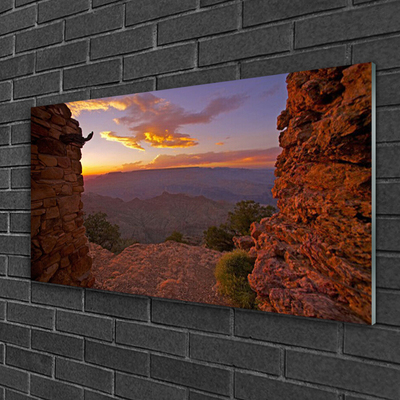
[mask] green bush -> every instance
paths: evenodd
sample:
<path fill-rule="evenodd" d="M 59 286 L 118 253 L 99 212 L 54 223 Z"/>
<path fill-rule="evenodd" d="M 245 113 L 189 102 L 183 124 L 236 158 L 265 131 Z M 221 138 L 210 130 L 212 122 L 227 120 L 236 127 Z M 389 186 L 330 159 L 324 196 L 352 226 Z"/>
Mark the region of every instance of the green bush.
<path fill-rule="evenodd" d="M 223 255 L 216 265 L 215 274 L 217 280 L 219 284 L 219 293 L 226 296 L 232 300 L 234 306 L 242 308 L 252 309 L 256 308 L 255 300 L 256 298 L 256 293 L 251 288 L 248 282 L 248 276 L 252 271 L 254 267 L 254 263 L 245 251 L 241 250 L 237 250 Z"/>
<path fill-rule="evenodd" d="M 180 243 L 185 243 L 183 239 L 183 234 L 181 232 L 177 231 L 173 231 L 165 240 L 165 242 L 170 241 L 174 241 Z"/>
<path fill-rule="evenodd" d="M 204 238 L 206 247 L 214 250 L 221 251 L 228 251 L 233 250 L 234 246 L 232 239 L 234 235 L 225 225 L 221 225 L 220 227 L 212 226 L 207 229 L 204 233 Z"/>

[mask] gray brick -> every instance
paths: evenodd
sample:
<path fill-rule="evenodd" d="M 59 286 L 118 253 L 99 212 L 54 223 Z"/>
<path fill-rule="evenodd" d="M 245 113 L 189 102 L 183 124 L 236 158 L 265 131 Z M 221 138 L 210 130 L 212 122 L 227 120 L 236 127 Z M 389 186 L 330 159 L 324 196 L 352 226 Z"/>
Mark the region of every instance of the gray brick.
<path fill-rule="evenodd" d="M 39 283 L 40 282 L 32 282 L 31 288 L 32 294 L 32 302 L 35 303 L 49 305 L 69 309 L 82 310 L 82 303 L 83 289 L 79 288 L 72 287 L 59 285 Z"/>
<path fill-rule="evenodd" d="M 116 386 L 115 393 L 119 396 L 133 400 L 168 400 L 172 399 L 177 400 L 182 400 L 186 399 L 186 391 L 184 388 L 180 388 L 162 383 L 156 382 L 148 379 L 140 378 L 116 372 Z"/>
<path fill-rule="evenodd" d="M 16 7 L 17 7 L 29 4 L 34 2 L 37 0 L 15 0 L 15 3 Z"/>
<path fill-rule="evenodd" d="M 0 235 L 0 252 L 4 254 L 25 255 L 30 255 L 30 237 L 26 236 L 12 236 Z M 21 299 L 21 297 L 26 298 L 25 294 L 23 294 L 21 288 L 17 293 L 18 298 L 12 297 L 12 293 L 9 289 L 7 292 L 9 294 L 10 298 Z M 22 284 L 18 284 L 19 287 L 22 288 Z M 0 288 L 3 285 L 0 281 Z M 14 287 L 14 283 L 9 285 Z M 1 200 L 1 194 L 0 197 Z"/>
<path fill-rule="evenodd" d="M 221 398 L 219 397 L 212 396 L 210 395 L 206 395 L 203 393 L 201 393 L 190 390 L 189 393 L 189 399 L 192 400 L 217 400 Z"/>
<path fill-rule="evenodd" d="M 377 283 L 377 287 L 381 288 L 394 289 L 400 289 L 400 259 L 398 258 L 382 256 L 378 256 L 377 259 L 376 277 Z"/>
<path fill-rule="evenodd" d="M 30 331 L 28 328 L 12 324 L 5 322 L 0 322 L 0 341 L 2 342 L 9 343 L 25 347 L 29 347 L 30 339 Z"/>
<path fill-rule="evenodd" d="M 28 378 L 29 380 L 28 372 L 22 371 L 6 366 L 0 364 L 0 385 L 3 386 L 17 389 L 18 391 L 28 392 L 29 383 Z"/>
<path fill-rule="evenodd" d="M 131 82 L 132 83 L 121 84 L 91 89 L 91 99 L 100 98 L 123 95 L 126 94 L 130 94 L 155 90 L 155 82 L 154 78 L 150 78 L 142 80 Z"/>
<path fill-rule="evenodd" d="M 199 305 L 173 301 L 152 299 L 152 321 L 156 323 L 199 330 L 204 331 L 230 334 L 230 325 L 231 309 L 224 307 Z"/>
<path fill-rule="evenodd" d="M 5 394 L 7 400 L 31 400 L 34 398 L 29 395 L 23 394 L 19 392 L 10 389 L 6 389 Z M 0 395 L 0 399 L 3 400 L 5 400 L 1 397 Z"/>
<path fill-rule="evenodd" d="M 7 232 L 8 232 L 9 226 L 9 214 L 4 212 L 0 212 L 0 232 L 4 233 Z"/>
<path fill-rule="evenodd" d="M 400 220 L 398 219 L 380 217 L 377 219 L 376 228 L 376 245 L 378 250 L 387 251 L 397 251 L 400 247 Z"/>
<path fill-rule="evenodd" d="M 235 334 L 238 336 L 268 341 L 273 342 L 311 348 L 330 351 L 336 351 L 337 347 L 337 323 L 326 321 L 321 321 L 304 318 L 297 318 L 269 313 L 244 311 L 235 309 Z"/>
<path fill-rule="evenodd" d="M 13 210 L 19 209 L 30 210 L 30 191 L 20 191 L 14 190 L 16 191 L 10 191 L 6 192 L 0 191 L 0 209 L 15 209 Z M 21 153 L 17 152 L 13 153 L 17 155 Z M 0 151 L 0 157 L 2 154 L 1 149 Z"/>
<path fill-rule="evenodd" d="M 88 51 L 88 41 L 80 41 L 60 46 L 42 50 L 37 53 L 37 71 L 42 71 L 50 69 L 64 67 L 86 62 Z"/>
<path fill-rule="evenodd" d="M 381 75 L 377 76 L 377 81 L 376 106 L 384 106 L 395 105 L 400 104 L 399 84 L 400 78 L 400 73 L 393 73 L 395 74 Z"/>
<path fill-rule="evenodd" d="M 123 26 L 123 5 L 116 5 L 116 6 L 103 9 L 69 19 L 66 22 L 66 40 L 69 40 L 92 35 L 117 29 Z"/>
<path fill-rule="evenodd" d="M 4 147 L 0 148 L 0 167 L 8 167 L 20 165 L 30 165 L 30 146 L 19 146 L 17 147 Z"/>
<path fill-rule="evenodd" d="M 56 333 L 57 332 L 48 332 L 37 330 L 32 330 L 32 339 L 32 349 L 39 350 L 48 353 L 59 355 L 70 358 L 78 359 L 79 360 L 83 360 L 84 354 L 84 339 L 68 335 Z"/>
<path fill-rule="evenodd" d="M 94 8 L 109 4 L 115 2 L 119 0 L 92 0 L 92 7 Z"/>
<path fill-rule="evenodd" d="M 2 13 L 6 11 L 11 10 L 13 7 L 13 0 L 2 0 L 2 2 L 0 4 L 0 13 Z"/>
<path fill-rule="evenodd" d="M 59 22 L 54 24 L 43 27 L 38 28 L 25 32 L 20 33 L 16 35 L 16 52 L 20 52 L 32 49 L 43 47 L 62 42 L 63 38 L 63 22 Z"/>
<path fill-rule="evenodd" d="M 85 390 L 85 395 L 84 399 L 87 400 L 115 400 L 115 397 L 112 397 L 102 394 L 101 393 L 88 390 Z"/>
<path fill-rule="evenodd" d="M 235 375 L 235 398 L 246 400 L 256 400 L 260 399 L 260 394 L 262 393 L 263 398 L 270 400 L 279 400 L 283 399 L 288 400 L 318 400 L 322 399 L 327 400 L 337 400 L 337 395 L 334 393 L 309 387 L 297 385 L 289 382 L 275 380 L 269 378 L 236 372 Z"/>
<path fill-rule="evenodd" d="M 328 67 L 346 65 L 346 46 L 338 46 L 327 49 L 322 49 L 311 51 L 296 53 L 289 55 L 276 57 L 262 60 L 243 62 L 241 65 L 241 78 L 249 78 L 268 75 L 280 74 L 286 72 L 291 72 L 309 70 Z"/>
<path fill-rule="evenodd" d="M 35 375 L 31 375 L 31 394 L 40 397 L 41 399 L 52 400 L 56 399 L 59 400 L 83 400 L 83 389 L 51 379 L 46 378 Z"/>
<path fill-rule="evenodd" d="M 190 358 L 194 359 L 232 366 L 240 368 L 258 371 L 276 375 L 280 375 L 280 349 L 276 347 L 241 342 L 237 340 L 233 340 L 196 334 L 190 334 Z"/>
<path fill-rule="evenodd" d="M 276 21 L 308 14 L 323 11 L 345 7 L 348 3 L 344 0 L 338 0 L 333 2 L 330 0 L 298 1 L 288 0 L 271 0 L 267 1 L 261 0 L 248 0 L 244 2 L 243 17 L 243 23 L 244 27 L 265 23 Z"/>
<path fill-rule="evenodd" d="M 34 56 L 31 52 L 30 54 L 23 55 L 7 59 L 7 60 L 0 61 L 0 80 L 3 80 L 13 78 L 30 74 L 32 74 L 34 70 Z M 3 122 L 8 122 L 7 120 Z"/>
<path fill-rule="evenodd" d="M 42 307 L 34 306 L 23 304 L 9 302 L 7 312 L 7 319 L 10 321 L 15 322 L 26 325 L 36 326 L 44 328 L 52 329 L 54 325 L 55 317 L 55 310 Z"/>
<path fill-rule="evenodd" d="M 96 367 L 69 360 L 60 359 L 56 359 L 56 378 L 58 379 L 67 381 L 108 393 L 112 393 L 113 379 L 113 372 Z"/>
<path fill-rule="evenodd" d="M 202 66 L 240 59 L 288 51 L 290 47 L 291 24 L 278 25 L 217 38 L 210 39 L 200 42 L 199 49 L 199 64 Z"/>
<path fill-rule="evenodd" d="M 75 101 L 85 100 L 89 98 L 89 89 L 82 89 L 84 90 L 79 90 L 67 92 L 61 94 L 44 96 L 37 99 L 37 106 L 64 103 Z"/>
<path fill-rule="evenodd" d="M 377 169 L 377 178 L 395 178 L 400 176 L 400 166 L 397 162 L 400 156 L 400 146 L 378 146 L 377 149 L 376 161 Z"/>
<path fill-rule="evenodd" d="M 35 25 L 36 13 L 36 9 L 35 5 L 30 7 L 8 13 L 6 15 L 0 16 L 0 35 L 3 35 L 33 26 Z"/>
<path fill-rule="evenodd" d="M 29 300 L 29 283 L 28 281 L 12 279 L 0 278 L 0 289 L 1 297 L 9 299 L 25 301 Z M 9 236 L 8 238 L 14 239 L 17 246 L 21 244 L 18 241 L 16 236 Z M 7 237 L 0 235 L 0 243 L 5 242 Z M 0 245 L 0 251 L 3 253 L 7 253 L 7 251 L 2 249 Z"/>
<path fill-rule="evenodd" d="M 154 27 L 150 25 L 148 25 L 141 27 L 127 30 L 98 37 L 91 39 L 91 59 L 98 59 L 111 56 L 135 52 L 136 51 L 151 48 L 153 44 L 153 31 Z"/>
<path fill-rule="evenodd" d="M 378 70 L 400 67 L 400 55 L 397 50 L 400 46 L 400 37 L 389 38 L 379 39 L 362 43 L 354 44 L 353 47 L 353 63 L 374 62 L 376 65 Z"/>
<path fill-rule="evenodd" d="M 400 308 L 400 294 L 381 290 L 377 290 L 377 322 L 379 323 L 396 326 L 400 326 L 400 314 L 398 311 Z"/>
<path fill-rule="evenodd" d="M 113 337 L 113 323 L 112 319 L 82 314 L 78 314 L 74 312 L 61 311 L 57 311 L 56 324 L 56 329 L 60 331 L 67 332 L 100 339 L 108 341 L 112 341 Z"/>
<path fill-rule="evenodd" d="M 19 98 L 28 97 L 55 92 L 58 92 L 60 88 L 60 73 L 57 71 L 32 76 L 32 77 L 23 78 L 14 81 L 14 98 L 18 99 Z"/>
<path fill-rule="evenodd" d="M 353 4 L 355 5 L 367 3 L 375 0 L 353 0 Z"/>
<path fill-rule="evenodd" d="M 234 80 L 236 79 L 236 68 L 235 64 L 230 66 L 213 68 L 201 70 L 198 70 L 194 72 L 190 72 L 180 73 L 173 75 L 164 76 L 157 79 L 157 89 L 160 90 L 188 86 L 204 84 Z"/>
<path fill-rule="evenodd" d="M 226 1 L 228 0 L 200 0 L 200 3 L 201 7 L 204 7 L 221 3 Z"/>
<path fill-rule="evenodd" d="M 30 176 L 30 169 L 29 167 L 27 167 L 22 168 L 13 168 L 11 171 L 11 187 L 14 189 L 29 188 L 31 187 Z"/>
<path fill-rule="evenodd" d="M 148 319 L 148 311 L 149 299 L 145 297 L 121 294 L 119 293 L 108 293 L 103 291 L 85 290 L 86 297 L 85 306 L 85 311 L 94 312 L 100 314 L 108 315 L 116 317 L 147 321 Z"/>
<path fill-rule="evenodd" d="M 6 364 L 25 370 L 31 371 L 40 374 L 44 375 L 51 376 L 52 373 L 53 361 L 52 357 L 47 355 L 32 351 L 11 346 L 7 346 L 6 360 Z"/>
<path fill-rule="evenodd" d="M 3 57 L 7 56 L 12 54 L 13 52 L 14 41 L 13 36 L 10 36 L 6 37 L 0 38 L 0 58 Z"/>
<path fill-rule="evenodd" d="M 0 320 L 4 320 L 5 319 L 6 311 L 5 312 L 6 308 L 6 302 L 4 301 L 0 301 Z M 1 331 L 1 327 L 0 329 Z"/>
<path fill-rule="evenodd" d="M 101 366 L 116 370 L 128 372 L 137 375 L 148 375 L 149 369 L 149 355 L 145 352 L 130 350 L 125 348 L 121 348 L 114 345 L 108 345 L 88 340 L 86 340 L 85 347 L 85 361 Z"/>
<path fill-rule="evenodd" d="M 8 257 L 4 255 L 0 255 L 0 275 L 6 275 L 7 269 L 7 261 Z"/>
<path fill-rule="evenodd" d="M 321 16 L 302 20 L 295 23 L 295 48 L 307 47 L 339 41 L 370 37 L 376 35 L 394 32 L 400 30 L 400 21 L 397 17 L 400 11 L 400 3 L 396 2 L 385 3 L 375 6 L 350 10 L 325 16 Z M 384 25 L 381 21 L 385 21 Z"/>
<path fill-rule="evenodd" d="M 183 45 L 160 49 L 127 57 L 124 60 L 124 80 L 133 79 L 151 75 L 155 75 L 180 70 L 192 68 L 194 66 L 196 45 L 193 43 Z"/>
<path fill-rule="evenodd" d="M 187 336 L 184 332 L 180 332 L 169 329 L 159 328 L 153 325 L 147 325 L 136 323 L 117 321 L 116 328 L 116 343 L 119 343 L 136 347 L 153 350 L 184 356 L 186 355 L 186 340 Z"/>
<path fill-rule="evenodd" d="M 377 142 L 383 142 L 400 141 L 400 133 L 398 128 L 400 125 L 400 110 L 384 110 L 378 109 L 377 112 L 376 128 L 377 132 Z"/>
<path fill-rule="evenodd" d="M 379 329 L 376 327 L 371 327 L 357 326 L 354 324 L 345 324 L 344 347 L 344 353 L 365 358 L 370 358 L 389 362 L 400 363 L 400 332 L 386 329 Z"/>
<path fill-rule="evenodd" d="M 379 183 L 376 185 L 377 193 L 377 199 L 376 204 L 377 210 L 377 214 L 385 214 L 400 215 L 400 205 L 397 200 L 400 195 L 400 183 L 394 182 L 388 182 L 386 183 Z"/>
<path fill-rule="evenodd" d="M 30 122 L 28 123 L 23 123 L 12 125 L 11 130 L 11 143 L 14 144 L 19 144 L 30 143 L 31 141 L 31 127 Z"/>
<path fill-rule="evenodd" d="M 200 364 L 193 362 L 179 360 L 161 356 L 151 355 L 151 377 L 165 381 L 174 383 L 218 394 L 229 395 L 231 378 L 230 371 L 225 369 Z"/>
<path fill-rule="evenodd" d="M 41 23 L 75 14 L 89 9 L 89 0 L 70 0 L 66 3 L 65 0 L 49 0 L 38 4 L 38 22 Z"/>
<path fill-rule="evenodd" d="M 10 213 L 10 231 L 16 233 L 30 233 L 31 231 L 30 227 L 31 215 L 27 213 L 22 213 L 18 212 L 20 213 Z"/>
<path fill-rule="evenodd" d="M 236 4 L 228 6 L 199 12 L 160 22 L 158 26 L 158 43 L 163 44 L 221 33 L 235 30 L 237 28 L 238 12 L 238 8 Z"/>
<path fill-rule="evenodd" d="M 353 390 L 360 393 L 374 395 L 394 400 L 398 398 L 400 387 L 400 370 L 368 363 L 365 361 L 355 361 L 344 359 L 338 357 L 312 354 L 289 350 L 287 352 L 287 377 L 304 381 L 332 386 L 349 390 Z"/>
<path fill-rule="evenodd" d="M 120 80 L 121 60 L 109 60 L 111 61 L 106 61 L 68 69 L 64 71 L 64 90 L 108 83 L 117 82 Z"/>
<path fill-rule="evenodd" d="M 10 126 L 0 126 L 0 146 L 9 145 L 10 141 L 10 130 L 11 132 Z"/>
<path fill-rule="evenodd" d="M 29 99 L 27 100 L 21 101 L 3 104 L 4 105 L 0 105 L 0 123 L 13 122 L 23 120 L 30 119 L 31 112 L 30 108 L 33 107 L 34 103 L 33 99 Z M 18 165 L 18 159 L 15 159 L 13 165 Z M 2 156 L 0 153 L 0 165 L 2 165 Z M 1 65 L 0 70 L 1 72 Z M 28 152 L 25 153 L 29 154 Z"/>
<path fill-rule="evenodd" d="M 134 2 L 128 2 L 126 6 L 126 24 L 127 26 L 175 14 L 185 11 L 196 9 L 197 4 L 197 0 L 138 0 Z"/>
<path fill-rule="evenodd" d="M 11 96 L 12 88 L 11 82 L 1 82 L 0 85 L 0 102 L 11 100 Z"/>

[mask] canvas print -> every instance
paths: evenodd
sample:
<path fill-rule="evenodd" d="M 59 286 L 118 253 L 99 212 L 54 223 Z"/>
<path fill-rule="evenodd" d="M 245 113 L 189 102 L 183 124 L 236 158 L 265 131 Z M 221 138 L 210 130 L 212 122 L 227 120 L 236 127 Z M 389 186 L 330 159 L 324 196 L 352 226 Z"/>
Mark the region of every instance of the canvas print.
<path fill-rule="evenodd" d="M 374 192 L 374 64 L 360 64 L 158 91 L 43 106 L 32 108 L 32 187 L 31 192 L 32 280 L 52 283 L 277 313 L 365 324 L 373 324 L 375 307 L 374 272 Z"/>

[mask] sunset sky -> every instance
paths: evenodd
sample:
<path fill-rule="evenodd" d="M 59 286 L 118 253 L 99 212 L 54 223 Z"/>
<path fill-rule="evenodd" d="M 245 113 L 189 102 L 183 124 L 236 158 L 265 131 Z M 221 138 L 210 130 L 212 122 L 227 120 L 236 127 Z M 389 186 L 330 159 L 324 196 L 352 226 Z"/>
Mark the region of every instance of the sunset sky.
<path fill-rule="evenodd" d="M 94 138 L 85 144 L 82 150 L 83 175 L 93 175 L 116 171 L 197 166 L 208 167 L 230 167 L 259 168 L 272 167 L 280 151 L 277 147 L 279 133 L 276 129 L 276 120 L 281 111 L 285 109 L 287 94 L 284 74 L 272 76 L 158 91 L 71 103 L 67 103 L 71 110 L 74 118 L 78 120 L 85 136 L 94 131 Z"/>

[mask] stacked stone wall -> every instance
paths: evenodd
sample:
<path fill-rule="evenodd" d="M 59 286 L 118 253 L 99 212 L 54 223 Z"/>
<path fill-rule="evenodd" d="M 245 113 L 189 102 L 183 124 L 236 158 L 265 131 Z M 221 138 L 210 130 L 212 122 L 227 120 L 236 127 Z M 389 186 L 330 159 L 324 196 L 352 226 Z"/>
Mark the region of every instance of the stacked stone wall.
<path fill-rule="evenodd" d="M 31 154 L 31 243 L 32 279 L 40 281 L 86 287 L 93 285 L 93 277 L 91 272 L 92 260 L 89 254 L 88 242 L 83 224 L 83 216 L 81 194 L 84 190 L 81 161 L 82 132 L 78 122 L 72 118 L 69 108 L 64 104 L 32 108 L 31 117 L 31 133 L 32 137 Z"/>

